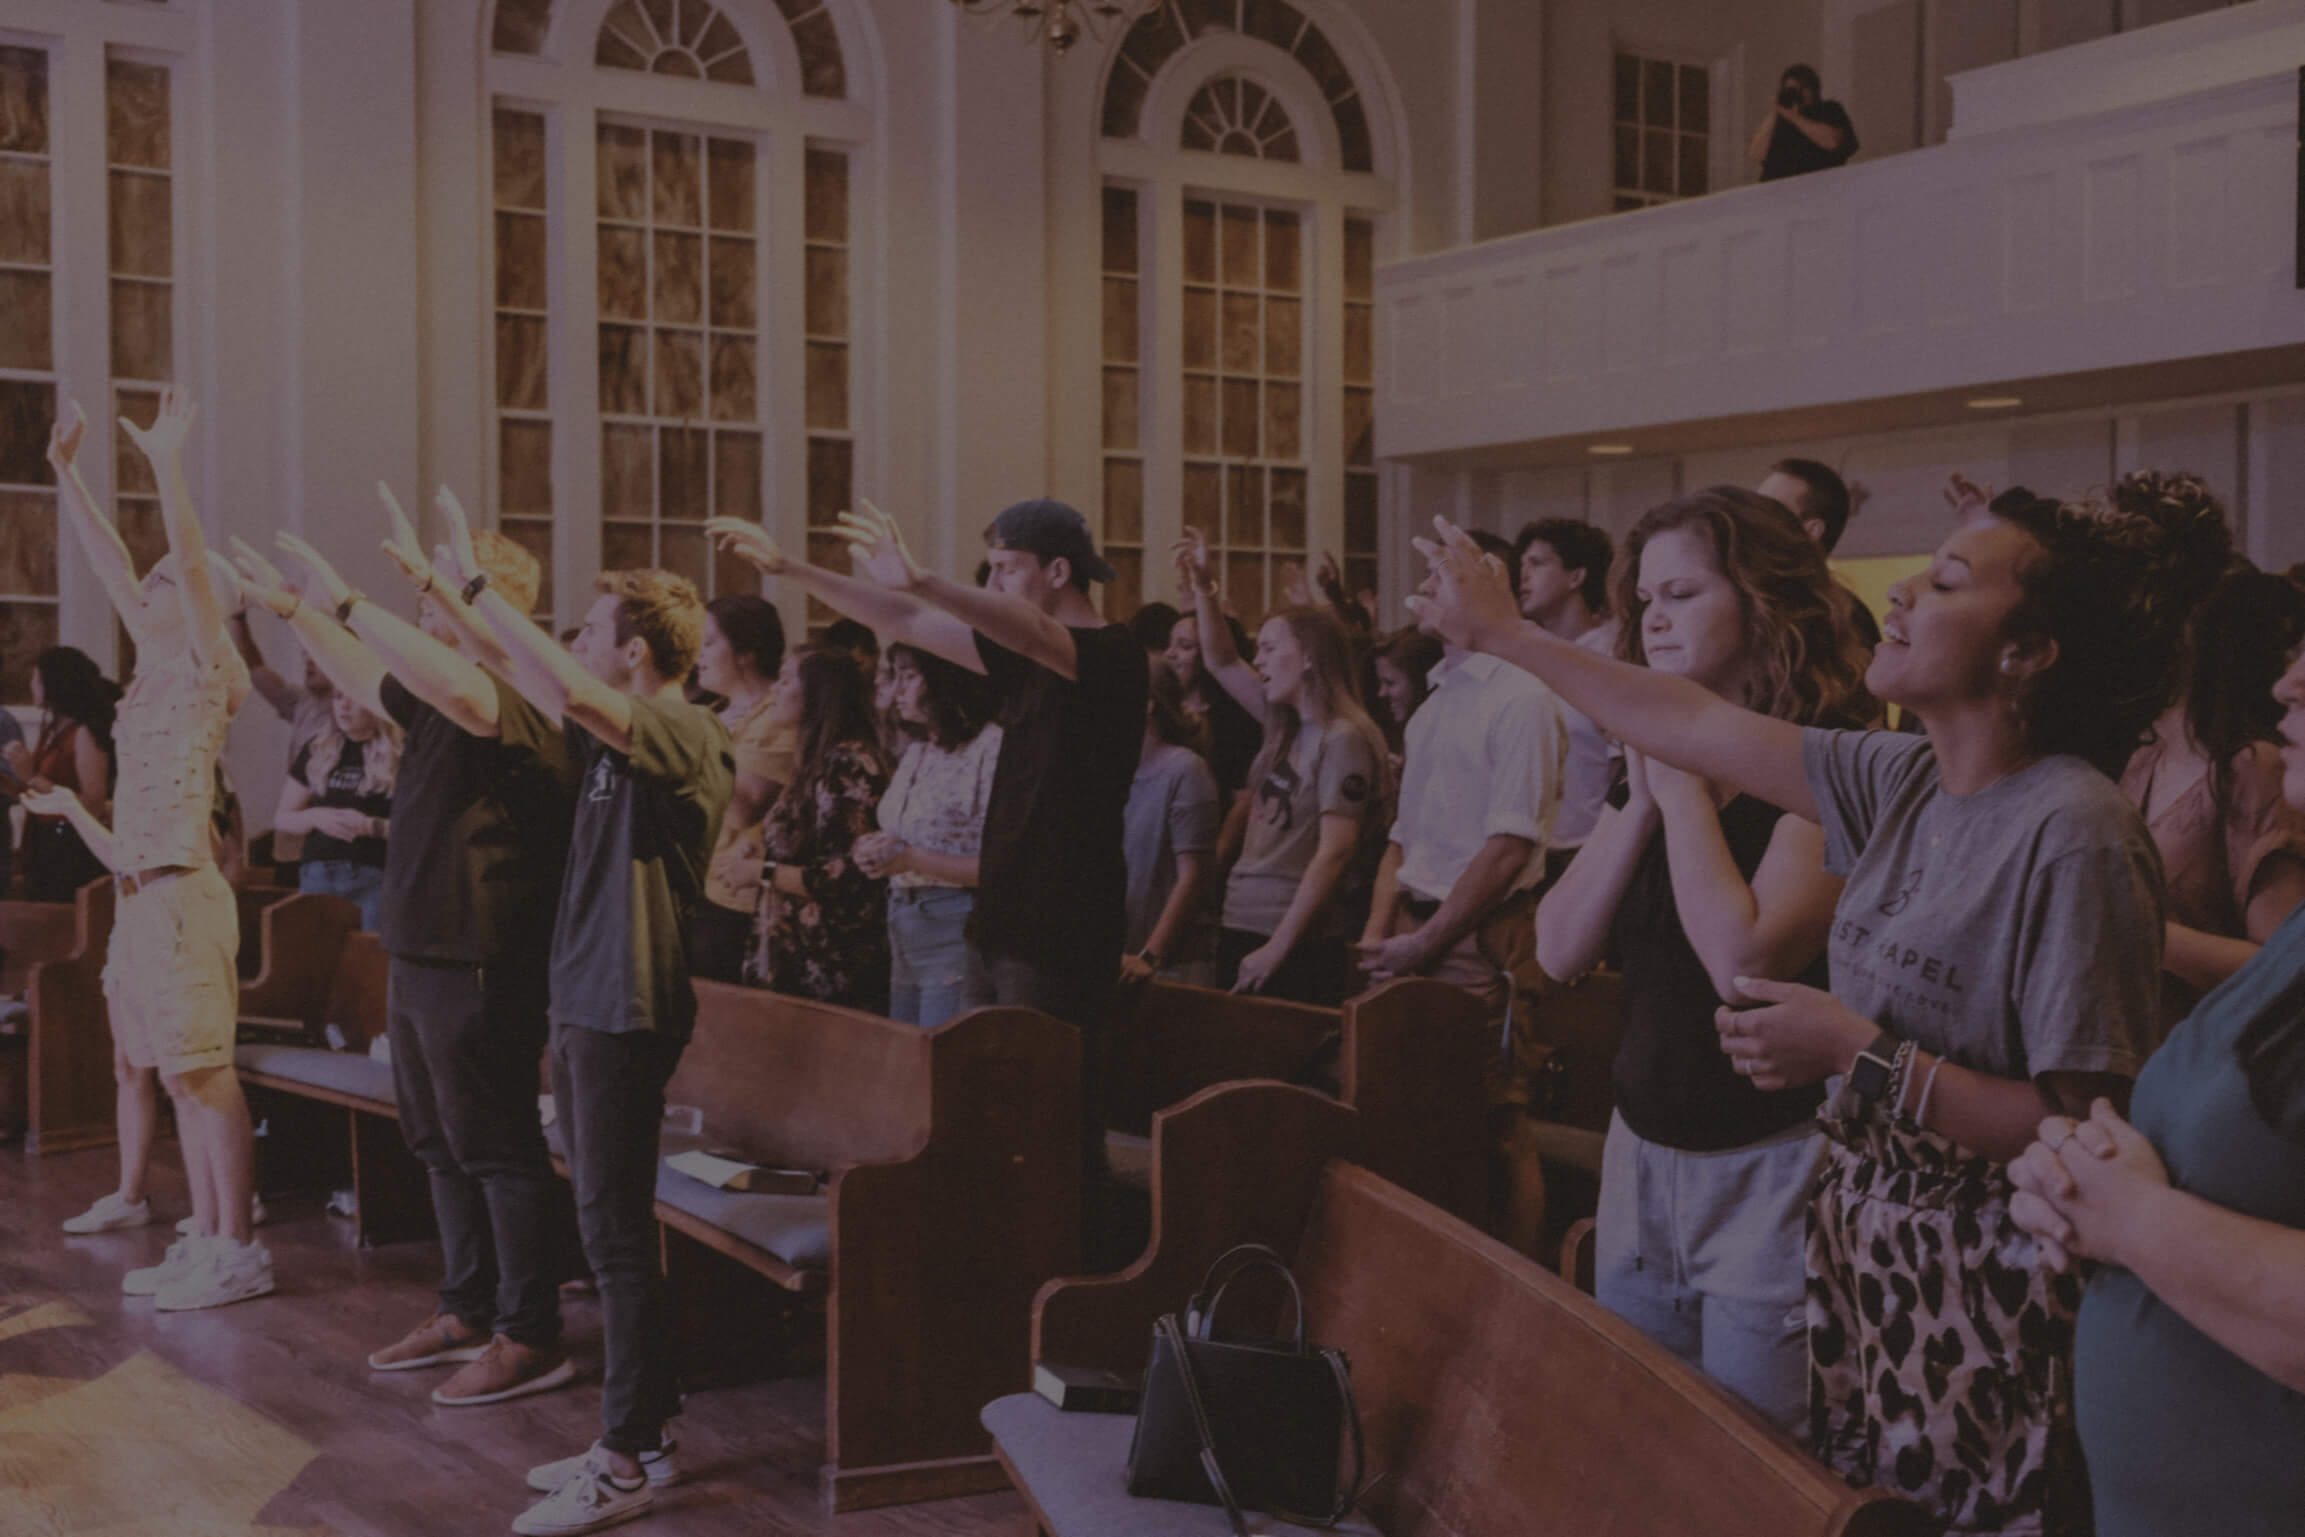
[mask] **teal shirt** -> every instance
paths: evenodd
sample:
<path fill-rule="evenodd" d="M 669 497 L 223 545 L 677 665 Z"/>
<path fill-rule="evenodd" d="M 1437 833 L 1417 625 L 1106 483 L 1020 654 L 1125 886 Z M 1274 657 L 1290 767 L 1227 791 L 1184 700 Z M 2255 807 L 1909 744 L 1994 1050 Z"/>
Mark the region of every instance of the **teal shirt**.
<path fill-rule="evenodd" d="M 2200 1332 L 2125 1270 L 2107 1267 L 2090 1283 L 2079 1317 L 2075 1347 L 2078 1421 L 2094 1494 L 2097 1537 L 2294 1537 L 2305 1530 L 2305 1396 L 2289 1389 Z M 2281 1135 L 2256 1111 L 2234 1051 L 2235 1040 L 2264 1006 L 2305 967 L 2305 908 L 2278 929 L 2255 960 L 2205 998 L 2148 1063 L 2136 1084 L 2131 1120 L 2160 1152 L 2176 1188 L 2242 1214 L 2305 1229 L 2305 1145 Z"/>

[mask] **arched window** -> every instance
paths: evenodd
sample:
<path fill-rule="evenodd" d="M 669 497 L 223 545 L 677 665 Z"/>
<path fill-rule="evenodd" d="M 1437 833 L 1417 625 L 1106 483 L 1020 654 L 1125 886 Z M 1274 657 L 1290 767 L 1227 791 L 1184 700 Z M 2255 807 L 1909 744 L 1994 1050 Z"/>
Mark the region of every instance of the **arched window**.
<path fill-rule="evenodd" d="M 103 659 L 117 648 L 122 673 L 134 663 L 91 577 L 62 549 L 55 478 L 44 457 L 47 439 L 64 401 L 78 399 L 90 415 L 89 437 L 79 462 L 94 494 L 116 508 L 120 530 L 141 567 L 166 552 L 150 468 L 113 424 L 118 416 L 150 421 L 161 387 L 174 380 L 184 321 L 183 179 L 193 137 L 176 72 L 197 46 L 199 19 L 186 8 L 79 6 L 59 14 L 61 33 L 17 34 L 0 22 L 0 705 L 29 703 L 29 664 L 40 649 L 65 640 Z"/>
<path fill-rule="evenodd" d="M 753 572 L 710 551 L 701 524 L 712 515 L 789 516 L 783 538 L 821 543 L 853 493 L 855 433 L 850 191 L 870 114 L 850 97 L 839 22 L 825 0 L 501 0 L 491 20 L 495 507 L 499 528 L 537 553 L 549 576 L 541 611 L 574 618 L 594 570 L 656 565 L 689 576 L 706 596 L 758 589 Z"/>
<path fill-rule="evenodd" d="M 1374 345 L 1373 269 L 1380 224 L 1394 200 L 1382 113 L 1313 8 L 1282 0 L 1165 0 L 1130 29 L 1107 66 L 1099 108 L 1103 287 L 1101 448 L 1105 538 L 1118 573 L 1109 611 L 1125 616 L 1157 584 L 1145 565 L 1184 525 L 1202 529 L 1217 549 L 1228 599 L 1250 624 L 1282 602 L 1282 567 L 1339 551 L 1350 590 L 1376 586 L 1380 485 L 1373 455 Z"/>

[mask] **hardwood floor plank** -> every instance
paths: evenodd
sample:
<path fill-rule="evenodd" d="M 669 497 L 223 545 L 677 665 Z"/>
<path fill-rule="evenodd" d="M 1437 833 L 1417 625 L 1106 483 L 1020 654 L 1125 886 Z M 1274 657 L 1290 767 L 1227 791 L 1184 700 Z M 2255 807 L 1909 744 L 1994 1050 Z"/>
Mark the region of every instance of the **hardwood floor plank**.
<path fill-rule="evenodd" d="M 30 1159 L 0 1148 L 0 1202 L 11 1237 L 0 1253 L 0 1532 L 35 1537 L 287 1537 L 447 1537 L 500 1533 L 533 1498 L 522 1482 L 530 1465 L 583 1450 L 598 1434 L 599 1314 L 590 1296 L 567 1300 L 568 1343 L 587 1373 L 576 1387 L 488 1408 L 442 1409 L 428 1399 L 444 1372 L 372 1373 L 364 1356 L 432 1311 L 439 1256 L 430 1241 L 359 1250 L 350 1223 L 324 1214 L 314 1201 L 287 1202 L 261 1234 L 274 1253 L 278 1294 L 206 1313 L 163 1314 L 117 1291 L 122 1270 L 158 1261 L 186 1204 L 172 1145 L 163 1144 L 153 1178 L 153 1227 L 76 1239 L 56 1226 L 112 1186 L 117 1172 L 109 1149 Z M 628 1529 L 663 1537 L 837 1534 L 841 1537 L 971 1537 L 1026 1529 L 1025 1504 L 1011 1492 L 833 1517 L 820 1504 L 823 1380 L 797 1377 L 695 1393 L 676 1428 L 689 1481 L 661 1493 L 656 1513 Z"/>

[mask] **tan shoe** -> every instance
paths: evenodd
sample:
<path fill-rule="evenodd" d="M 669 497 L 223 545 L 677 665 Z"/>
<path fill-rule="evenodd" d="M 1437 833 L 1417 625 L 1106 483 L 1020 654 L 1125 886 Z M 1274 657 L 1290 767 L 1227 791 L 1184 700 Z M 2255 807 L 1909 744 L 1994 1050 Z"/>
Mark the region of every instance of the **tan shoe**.
<path fill-rule="evenodd" d="M 367 1357 L 370 1368 L 381 1371 L 398 1371 L 452 1363 L 477 1361 L 488 1348 L 488 1337 L 470 1328 L 450 1314 L 437 1314 L 399 1340 Z"/>
<path fill-rule="evenodd" d="M 431 1396 L 436 1404 L 459 1407 L 490 1404 L 549 1390 L 574 1380 L 575 1364 L 557 1347 L 545 1350 L 524 1346 L 498 1333 L 480 1356 L 436 1389 Z"/>

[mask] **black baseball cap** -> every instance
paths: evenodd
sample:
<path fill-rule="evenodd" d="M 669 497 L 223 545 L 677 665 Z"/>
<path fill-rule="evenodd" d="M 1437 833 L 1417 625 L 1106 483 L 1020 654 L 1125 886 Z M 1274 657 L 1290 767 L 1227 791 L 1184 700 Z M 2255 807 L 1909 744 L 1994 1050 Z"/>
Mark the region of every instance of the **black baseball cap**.
<path fill-rule="evenodd" d="M 996 517 L 985 533 L 989 548 L 1029 552 L 1045 562 L 1065 558 L 1074 571 L 1092 581 L 1109 583 L 1115 579 L 1114 570 L 1097 552 L 1085 517 L 1071 505 L 1049 498 L 1037 498 L 1009 506 Z"/>

